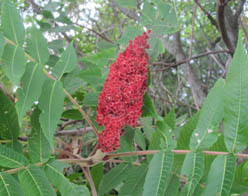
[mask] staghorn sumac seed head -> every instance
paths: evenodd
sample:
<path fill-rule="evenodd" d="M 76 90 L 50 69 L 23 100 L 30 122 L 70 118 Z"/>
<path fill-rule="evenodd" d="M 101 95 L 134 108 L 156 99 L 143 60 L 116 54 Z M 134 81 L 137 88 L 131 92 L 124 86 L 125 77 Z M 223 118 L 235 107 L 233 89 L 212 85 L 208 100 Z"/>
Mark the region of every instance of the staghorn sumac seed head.
<path fill-rule="evenodd" d="M 120 53 L 115 62 L 110 66 L 110 70 L 106 80 L 102 91 L 99 96 L 96 121 L 100 125 L 106 128 L 98 135 L 98 149 L 100 149 L 104 152 L 110 152 L 119 148 L 120 144 L 120 137 L 122 126 L 128 125 L 133 128 L 135 128 L 139 117 L 140 117 L 142 112 L 143 98 L 146 89 L 148 73 L 148 66 L 149 58 L 146 49 L 149 49 L 148 41 L 150 30 L 137 37 L 133 41 L 129 41 L 129 44 L 124 52 Z"/>

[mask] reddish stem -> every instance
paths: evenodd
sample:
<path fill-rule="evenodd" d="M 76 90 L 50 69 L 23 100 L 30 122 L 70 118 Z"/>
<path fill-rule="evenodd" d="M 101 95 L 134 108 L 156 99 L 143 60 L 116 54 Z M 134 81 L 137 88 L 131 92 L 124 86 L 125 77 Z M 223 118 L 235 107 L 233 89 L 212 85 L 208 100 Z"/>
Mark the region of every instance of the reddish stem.
<path fill-rule="evenodd" d="M 142 151 L 128 152 L 113 154 L 111 154 L 107 155 L 107 159 L 116 158 L 116 157 L 131 156 L 136 156 L 145 155 L 154 154 L 158 152 L 160 150 L 149 150 L 147 151 Z M 230 152 L 225 152 L 209 151 L 203 151 L 202 150 L 203 154 L 215 156 L 220 155 L 225 155 L 229 153 Z M 186 154 L 192 152 L 191 150 L 170 150 L 175 154 Z M 235 153 L 237 154 L 233 154 L 237 157 L 243 158 L 247 158 L 248 160 L 248 154 L 247 154 Z"/>

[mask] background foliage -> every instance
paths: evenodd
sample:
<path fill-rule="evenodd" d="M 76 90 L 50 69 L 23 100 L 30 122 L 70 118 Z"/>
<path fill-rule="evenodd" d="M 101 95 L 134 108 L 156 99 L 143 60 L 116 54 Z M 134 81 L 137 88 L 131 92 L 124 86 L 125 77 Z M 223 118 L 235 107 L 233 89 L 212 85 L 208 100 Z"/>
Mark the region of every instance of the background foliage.
<path fill-rule="evenodd" d="M 0 54 L 0 195 L 16 196 L 23 195 L 37 196 L 42 195 L 119 195 L 123 196 L 132 195 L 158 196 L 167 195 L 245 195 L 248 191 L 248 166 L 247 162 L 248 128 L 248 59 L 247 55 L 248 33 L 247 2 L 243 0 L 236 1 L 220 0 L 199 1 L 131 0 L 85 0 L 77 1 L 1 0 Z M 102 89 L 110 66 L 115 60 L 119 52 L 123 51 L 130 41 L 148 29 L 152 30 L 149 40 L 149 77 L 147 91 L 144 97 L 143 113 L 136 131 L 126 126 L 120 142 L 121 146 L 116 152 L 106 154 L 96 151 L 97 135 L 102 129 L 95 121 L 98 96 Z"/>

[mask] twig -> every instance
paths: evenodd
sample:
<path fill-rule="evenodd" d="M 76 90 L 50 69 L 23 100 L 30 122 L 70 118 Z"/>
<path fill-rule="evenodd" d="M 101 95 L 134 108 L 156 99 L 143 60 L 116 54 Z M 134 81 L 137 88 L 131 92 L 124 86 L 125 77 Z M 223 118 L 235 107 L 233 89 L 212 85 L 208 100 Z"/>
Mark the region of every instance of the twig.
<path fill-rule="evenodd" d="M 85 129 L 83 128 L 75 130 L 71 130 L 57 131 L 54 136 L 65 136 L 70 135 L 72 136 L 77 135 L 81 135 L 85 132 L 83 131 L 88 132 L 89 132 L 93 130 L 93 128 L 91 127 L 86 127 Z"/>
<path fill-rule="evenodd" d="M 94 33 L 106 41 L 111 43 L 114 44 L 114 42 L 110 39 L 104 35 L 103 35 L 100 33 L 96 31 L 95 30 L 88 27 L 80 24 L 74 23 L 74 25 L 84 28 Z"/>
<path fill-rule="evenodd" d="M 216 21 L 212 16 L 212 15 L 207 12 L 203 6 L 201 6 L 201 4 L 197 1 L 199 0 L 194 0 L 194 1 L 199 8 L 203 11 L 210 21 L 212 25 L 214 25 L 218 30 L 218 25 Z"/>
<path fill-rule="evenodd" d="M 149 155 L 154 154 L 160 151 L 158 150 L 149 150 L 147 151 L 141 151 L 127 152 L 112 154 L 107 155 L 107 157 L 108 159 L 115 158 L 130 156 L 136 156 Z M 225 152 L 211 151 L 202 151 L 203 154 L 215 156 L 220 155 L 225 155 L 229 154 L 229 152 Z M 193 151 L 189 150 L 170 150 L 175 154 L 187 154 Z M 245 154 L 237 153 L 233 155 L 240 158 L 243 158 L 248 159 L 248 154 Z"/>
<path fill-rule="evenodd" d="M 5 95 L 9 97 L 12 102 L 15 103 L 15 100 L 5 88 L 3 84 L 0 82 L 0 90 L 2 90 Z"/>
<path fill-rule="evenodd" d="M 5 172 L 9 174 L 13 174 L 19 172 L 19 171 L 24 169 L 28 167 L 24 166 L 23 166 L 18 168 L 17 168 L 4 171 Z M 40 163 L 36 163 L 35 166 L 40 167 L 45 163 L 42 162 L 38 162 Z"/>
<path fill-rule="evenodd" d="M 93 181 L 92 177 L 90 173 L 90 171 L 88 167 L 81 167 L 81 168 L 83 171 L 85 175 L 85 176 L 87 179 L 90 185 L 92 193 L 92 196 L 97 196 L 97 193 L 96 188 Z"/>
<path fill-rule="evenodd" d="M 64 92 L 66 95 L 70 100 L 78 109 L 83 116 L 87 121 L 91 127 L 92 127 L 94 132 L 96 136 L 98 136 L 98 132 L 95 126 L 84 111 L 72 96 L 64 89 Z"/>
<path fill-rule="evenodd" d="M 60 130 L 63 130 L 66 126 L 82 121 L 80 120 L 69 120 L 67 121 L 60 126 Z"/>
<path fill-rule="evenodd" d="M 195 3 L 194 6 L 193 11 L 192 24 L 191 37 L 190 42 L 189 55 L 188 59 L 187 64 L 188 73 L 192 73 L 191 72 L 190 68 L 191 70 L 190 60 L 192 57 L 193 40 L 194 38 L 194 30 L 195 22 L 197 7 Z M 199 102 L 196 94 L 194 90 L 192 90 L 192 87 L 191 90 L 192 94 L 194 101 L 194 102 L 198 111 L 199 111 L 200 107 L 200 103 Z M 190 79 L 189 81 L 191 87 L 194 85 L 193 84 L 193 83 Z"/>
<path fill-rule="evenodd" d="M 188 59 L 174 63 L 170 63 L 158 62 L 154 62 L 150 64 L 153 65 L 162 65 L 169 66 L 163 69 L 151 71 L 153 72 L 157 71 L 161 71 L 172 67 L 176 67 L 182 64 L 186 63 L 190 60 L 197 59 L 197 58 L 201 58 L 201 57 L 213 54 L 224 53 L 229 53 L 230 55 L 230 51 L 228 50 L 222 50 L 218 51 L 215 51 L 205 52 L 198 55 L 193 56 L 189 59 Z"/>
<path fill-rule="evenodd" d="M 81 166 L 82 167 L 91 167 L 101 162 L 105 162 L 111 159 L 116 158 L 132 156 L 136 156 L 151 155 L 156 153 L 160 151 L 158 150 L 136 151 L 132 152 L 127 152 L 112 154 L 107 154 L 103 153 L 99 150 L 92 156 L 84 159 L 80 158 L 72 159 L 59 159 L 59 161 L 70 164 L 77 164 Z M 230 152 L 207 151 L 206 151 L 202 151 L 203 154 L 212 156 L 225 155 L 229 154 Z M 4 171 L 10 174 L 16 173 L 20 171 L 21 170 L 27 168 L 24 166 L 21 167 Z M 193 151 L 190 150 L 170 150 L 175 154 L 180 154 L 184 155 L 189 153 Z M 248 159 L 248 154 L 245 154 L 237 153 L 233 155 L 240 158 Z M 39 162 L 41 163 L 34 164 L 38 167 L 42 166 L 44 163 Z"/>

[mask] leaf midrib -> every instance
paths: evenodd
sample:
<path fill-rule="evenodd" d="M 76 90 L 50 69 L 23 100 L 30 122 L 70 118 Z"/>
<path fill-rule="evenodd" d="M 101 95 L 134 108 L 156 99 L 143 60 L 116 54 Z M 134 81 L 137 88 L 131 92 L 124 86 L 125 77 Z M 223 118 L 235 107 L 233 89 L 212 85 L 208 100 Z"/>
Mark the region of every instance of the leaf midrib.
<path fill-rule="evenodd" d="M 2 175 L 0 173 L 0 178 L 2 179 L 4 186 L 5 189 L 8 194 L 8 196 L 11 196 L 8 189 L 8 185 L 6 184 Z"/>

